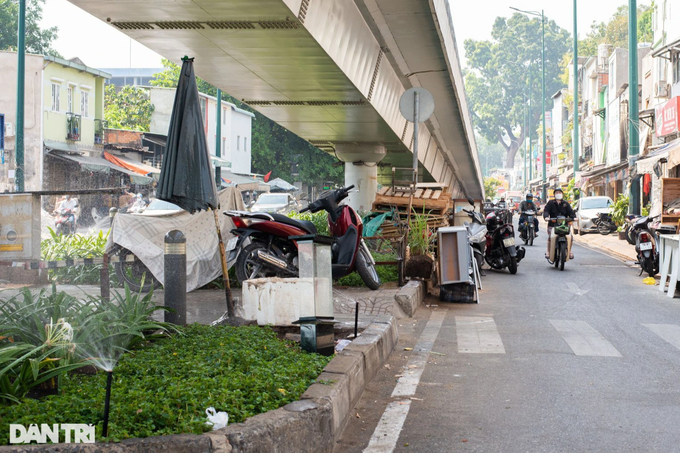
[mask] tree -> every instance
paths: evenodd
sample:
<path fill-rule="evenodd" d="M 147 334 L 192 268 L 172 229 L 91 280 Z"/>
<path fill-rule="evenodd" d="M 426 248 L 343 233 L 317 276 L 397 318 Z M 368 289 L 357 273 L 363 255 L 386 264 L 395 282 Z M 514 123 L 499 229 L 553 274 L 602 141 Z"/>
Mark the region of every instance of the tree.
<path fill-rule="evenodd" d="M 123 87 L 117 92 L 115 86 L 111 84 L 106 86 L 105 91 L 105 109 L 104 116 L 107 123 L 107 127 L 117 129 L 124 129 L 137 131 L 148 132 L 154 107 L 151 103 L 147 91 L 141 88 L 128 85 Z"/>
<path fill-rule="evenodd" d="M 493 199 L 496 195 L 498 187 L 502 185 L 502 182 L 495 178 L 489 177 L 484 177 L 484 181 L 485 199 Z"/>
<path fill-rule="evenodd" d="M 492 41 L 465 40 L 464 47 L 470 69 L 465 73 L 465 84 L 473 114 L 474 126 L 487 141 L 500 143 L 506 151 L 505 167 L 512 168 L 520 145 L 528 134 L 535 136 L 538 122 L 541 117 L 541 18 L 528 18 L 525 14 L 516 13 L 509 18 L 497 17 L 492 29 Z M 563 86 L 559 79 L 561 58 L 569 48 L 569 33 L 550 20 L 546 19 L 545 28 L 546 109 L 551 109 L 551 100 L 549 96 Z M 531 131 L 524 131 L 524 96 L 533 98 L 532 107 L 528 113 L 531 119 Z M 527 76 L 530 66 L 533 75 L 530 86 Z"/>
<path fill-rule="evenodd" d="M 45 0 L 28 0 L 26 10 L 25 34 L 26 52 L 29 53 L 61 57 L 58 52 L 51 47 L 53 41 L 57 38 L 58 28 L 54 27 L 43 29 L 39 28 L 39 23 L 42 19 L 43 10 L 42 9 Z M 16 51 L 17 47 L 18 19 L 18 5 L 15 1 L 9 0 L 0 0 L 0 50 L 12 50 Z"/>
<path fill-rule="evenodd" d="M 254 173 L 266 174 L 271 171 L 273 178 L 279 177 L 288 181 L 300 180 L 312 185 L 317 185 L 329 181 L 339 183 L 343 180 L 344 168 L 336 166 L 338 160 L 329 154 L 318 149 L 305 140 L 286 129 L 232 96 L 223 92 L 222 96 L 225 101 L 230 102 L 243 109 L 255 114 L 252 124 L 252 132 L 251 149 L 252 161 L 251 166 Z M 177 85 L 181 68 L 169 60 L 162 59 L 164 70 L 154 75 L 154 79 L 150 83 L 154 86 L 175 88 Z M 205 81 L 197 77 L 198 91 L 211 96 L 217 96 L 217 88 Z"/>
<path fill-rule="evenodd" d="M 597 48 L 599 44 L 609 44 L 613 46 L 628 49 L 628 5 L 621 5 L 607 23 L 604 22 L 591 24 L 591 31 L 586 35 L 585 39 L 579 41 L 579 54 L 584 56 L 597 55 Z M 642 5 L 638 6 L 638 15 L 637 34 L 638 42 L 646 42 L 650 43 L 653 41 L 652 18 L 655 6 L 653 1 L 651 6 Z"/>
<path fill-rule="evenodd" d="M 496 141 L 492 142 L 489 141 L 475 133 L 476 140 L 480 165 L 482 169 L 483 176 L 487 176 L 492 169 L 501 168 L 504 166 L 504 160 L 505 150 L 501 144 Z M 522 149 L 519 153 L 523 156 Z"/>

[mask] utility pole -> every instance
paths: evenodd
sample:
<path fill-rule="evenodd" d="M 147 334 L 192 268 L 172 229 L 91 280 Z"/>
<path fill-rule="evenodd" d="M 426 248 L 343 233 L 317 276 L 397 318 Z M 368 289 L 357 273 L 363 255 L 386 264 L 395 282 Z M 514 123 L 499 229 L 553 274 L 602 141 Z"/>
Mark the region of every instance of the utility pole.
<path fill-rule="evenodd" d="M 573 139 L 572 143 L 574 162 L 574 173 L 573 177 L 576 178 L 576 174 L 579 170 L 579 126 L 578 103 L 578 46 L 577 23 L 577 0 L 573 0 L 573 82 L 574 86 L 573 99 L 573 107 L 574 111 L 573 116 Z"/>
<path fill-rule="evenodd" d="M 216 124 L 216 145 L 215 147 L 216 157 L 221 157 L 221 148 L 222 136 L 221 132 L 222 116 L 222 94 L 220 88 L 217 91 L 217 101 Z M 219 191 L 221 187 L 221 168 L 218 163 L 215 169 L 215 181 Z"/>
<path fill-rule="evenodd" d="M 528 168 L 527 170 L 528 162 L 527 145 L 526 138 L 527 124 L 526 93 L 524 96 L 523 108 L 524 118 L 523 127 L 524 134 L 523 140 L 524 138 L 524 183 L 525 193 L 528 189 L 528 184 L 529 182 L 527 178 L 528 176 Z"/>
<path fill-rule="evenodd" d="M 542 53 L 541 51 L 542 59 L 542 144 L 543 142 L 542 151 L 542 196 L 543 200 L 547 200 L 546 169 L 546 126 L 545 103 L 546 94 L 545 91 L 545 28 L 544 11 L 541 9 L 542 37 Z"/>
<path fill-rule="evenodd" d="M 533 178 L 532 172 L 534 164 L 532 158 L 533 160 L 533 151 L 531 141 L 532 136 L 531 132 L 532 106 L 532 77 L 531 64 L 529 67 L 529 97 L 528 120 L 528 136 L 529 140 L 528 144 L 529 148 L 529 180 L 530 182 Z"/>
<path fill-rule="evenodd" d="M 24 192 L 24 111 L 25 93 L 24 89 L 25 79 L 25 18 L 26 0 L 19 0 L 18 35 L 17 56 L 18 60 L 17 71 L 16 128 L 15 171 L 15 176 L 16 192 Z"/>
<path fill-rule="evenodd" d="M 630 122 L 629 127 L 629 157 L 637 157 L 639 153 L 639 115 L 638 92 L 638 64 L 637 41 L 637 11 L 636 0 L 629 0 L 629 89 L 629 117 Z M 639 177 L 631 180 L 630 193 L 630 213 L 640 215 L 640 182 Z"/>

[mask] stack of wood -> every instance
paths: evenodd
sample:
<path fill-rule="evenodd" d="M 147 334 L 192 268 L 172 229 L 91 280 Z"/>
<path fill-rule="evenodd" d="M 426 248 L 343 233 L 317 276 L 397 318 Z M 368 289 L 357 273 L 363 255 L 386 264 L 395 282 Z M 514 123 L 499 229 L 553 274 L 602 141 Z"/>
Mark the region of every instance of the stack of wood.
<path fill-rule="evenodd" d="M 395 210 L 399 215 L 401 221 L 406 222 L 410 214 L 428 215 L 428 227 L 435 229 L 441 226 L 449 226 L 448 214 L 453 204 L 451 194 L 444 189 L 438 188 L 419 188 L 414 191 L 388 187 L 383 187 L 377 194 L 371 211 L 381 213 Z M 400 234 L 400 227 L 396 225 L 397 219 L 384 221 L 381 235 L 391 236 Z"/>

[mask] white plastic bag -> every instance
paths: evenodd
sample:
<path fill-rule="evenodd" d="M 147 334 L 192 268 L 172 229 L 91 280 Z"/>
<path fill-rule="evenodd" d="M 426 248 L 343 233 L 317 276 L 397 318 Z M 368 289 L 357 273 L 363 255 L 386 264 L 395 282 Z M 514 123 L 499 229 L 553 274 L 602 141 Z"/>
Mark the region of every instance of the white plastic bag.
<path fill-rule="evenodd" d="M 218 430 L 223 428 L 227 426 L 229 418 L 227 412 L 216 412 L 215 407 L 210 407 L 205 410 L 208 420 L 206 423 L 207 425 L 212 426 L 212 430 Z"/>

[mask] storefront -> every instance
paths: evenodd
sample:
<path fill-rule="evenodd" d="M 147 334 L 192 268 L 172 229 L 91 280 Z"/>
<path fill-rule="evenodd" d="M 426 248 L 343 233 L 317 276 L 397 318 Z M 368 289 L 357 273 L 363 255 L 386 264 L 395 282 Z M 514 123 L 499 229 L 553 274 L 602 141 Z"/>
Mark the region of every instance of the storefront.
<path fill-rule="evenodd" d="M 589 172 L 585 172 L 581 175 L 582 185 L 582 193 L 586 196 L 608 196 L 614 200 L 617 198 L 618 194 L 623 193 L 625 189 L 628 176 L 628 162 L 626 161 L 615 165 L 593 170 Z"/>

